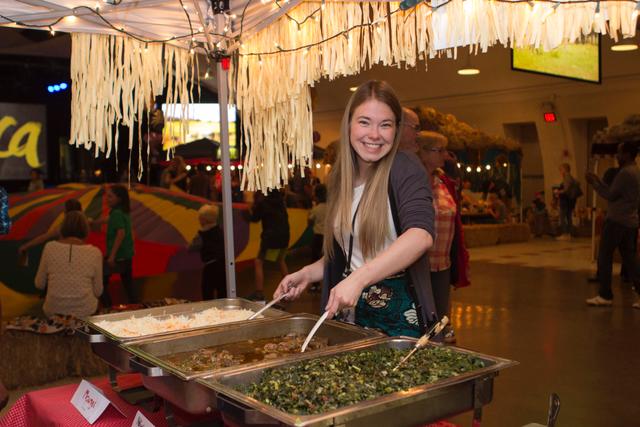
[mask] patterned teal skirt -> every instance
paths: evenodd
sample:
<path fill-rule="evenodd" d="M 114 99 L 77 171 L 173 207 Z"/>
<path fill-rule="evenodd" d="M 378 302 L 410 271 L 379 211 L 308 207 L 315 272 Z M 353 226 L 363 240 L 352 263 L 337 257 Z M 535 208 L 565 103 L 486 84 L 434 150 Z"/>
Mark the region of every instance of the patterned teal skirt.
<path fill-rule="evenodd" d="M 355 318 L 357 325 L 381 331 L 390 336 L 398 336 L 421 337 L 421 331 L 418 320 L 415 304 L 409 293 L 408 282 L 404 276 L 385 279 L 364 289 L 355 309 Z"/>

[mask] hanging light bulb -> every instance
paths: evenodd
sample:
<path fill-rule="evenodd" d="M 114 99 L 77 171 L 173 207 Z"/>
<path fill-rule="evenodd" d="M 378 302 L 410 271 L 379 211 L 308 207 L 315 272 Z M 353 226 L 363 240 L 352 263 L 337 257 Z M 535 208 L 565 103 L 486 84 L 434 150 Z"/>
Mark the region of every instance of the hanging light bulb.
<path fill-rule="evenodd" d="M 212 170 L 212 166 L 211 165 L 207 165 L 206 167 L 206 171 L 209 172 Z"/>
<path fill-rule="evenodd" d="M 491 165 L 487 164 L 485 167 L 485 168 L 487 171 L 491 170 Z"/>
<path fill-rule="evenodd" d="M 480 173 L 482 170 L 480 166 L 477 166 L 476 171 L 476 172 Z"/>
<path fill-rule="evenodd" d="M 55 31 L 50 25 L 49 30 L 51 35 L 54 36 L 55 36 Z"/>
<path fill-rule="evenodd" d="M 466 172 L 470 173 L 472 170 L 473 169 L 469 166 L 466 167 Z"/>
<path fill-rule="evenodd" d="M 457 168 L 461 168 L 462 164 L 461 166 L 461 163 L 458 162 L 456 165 L 457 165 Z"/>

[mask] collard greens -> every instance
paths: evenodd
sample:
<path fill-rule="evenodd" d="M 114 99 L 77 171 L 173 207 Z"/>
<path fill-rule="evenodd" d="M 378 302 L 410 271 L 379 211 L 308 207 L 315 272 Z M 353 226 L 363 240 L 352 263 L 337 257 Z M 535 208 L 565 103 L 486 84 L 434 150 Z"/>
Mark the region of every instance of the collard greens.
<path fill-rule="evenodd" d="M 415 353 L 397 372 L 391 371 L 408 351 L 395 349 L 365 350 L 324 358 L 313 359 L 287 366 L 266 370 L 258 382 L 237 387 L 239 391 L 267 404 L 294 415 L 308 415 L 322 413 L 353 404 L 417 386 L 430 383 L 484 367 L 484 362 L 477 357 L 439 347 L 429 347 Z"/>

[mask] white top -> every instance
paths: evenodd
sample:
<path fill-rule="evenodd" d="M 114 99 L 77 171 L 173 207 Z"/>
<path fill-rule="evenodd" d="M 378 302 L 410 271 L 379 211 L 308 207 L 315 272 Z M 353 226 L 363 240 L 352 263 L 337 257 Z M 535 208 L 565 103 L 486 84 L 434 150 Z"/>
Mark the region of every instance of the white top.
<path fill-rule="evenodd" d="M 35 281 L 35 286 L 39 289 L 47 289 L 43 310 L 47 316 L 55 314 L 72 315 L 78 317 L 88 316 L 96 312 L 98 299 L 103 290 L 102 263 L 102 252 L 94 246 L 63 243 L 53 241 L 46 244 L 43 251 Z"/>
<path fill-rule="evenodd" d="M 371 259 L 363 259 L 362 251 L 359 243 L 358 234 L 359 225 L 357 218 L 353 235 L 353 247 L 350 270 L 355 271 Z M 389 232 L 385 239 L 383 247 L 379 252 L 381 252 L 390 246 L 398 237 L 395 229 L 390 204 L 387 198 L 387 212 L 386 219 L 388 223 Z M 345 254 L 345 258 L 348 259 L 349 241 L 350 236 L 348 232 L 342 232 L 337 228 L 337 222 L 334 226 L 338 242 L 342 248 Z M 351 215 L 352 219 L 363 193 L 364 187 L 364 183 L 354 188 L 352 205 L 351 210 Z M 381 216 L 381 221 L 385 219 Z M 357 213 L 360 214 L 360 209 Z"/>
<path fill-rule="evenodd" d="M 327 210 L 327 204 L 323 202 L 318 204 L 312 208 L 309 214 L 309 220 L 313 222 L 313 230 L 314 234 L 324 234 L 324 229 L 325 221 Z"/>

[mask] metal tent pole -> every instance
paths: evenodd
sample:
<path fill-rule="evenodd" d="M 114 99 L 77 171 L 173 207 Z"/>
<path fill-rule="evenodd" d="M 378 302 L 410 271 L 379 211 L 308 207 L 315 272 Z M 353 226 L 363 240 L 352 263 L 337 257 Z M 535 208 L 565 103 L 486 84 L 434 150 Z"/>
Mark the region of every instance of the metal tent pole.
<path fill-rule="evenodd" d="M 596 212 L 597 194 L 594 188 L 592 194 L 592 198 L 591 219 L 592 225 L 591 229 L 592 233 L 591 242 L 591 253 L 592 261 L 596 261 L 596 244 L 595 240 L 596 236 L 595 232 L 596 228 Z M 595 158 L 593 173 L 597 175 L 598 173 L 598 168 L 599 158 Z"/>
<path fill-rule="evenodd" d="M 221 61 L 218 60 L 216 74 L 217 78 L 218 98 L 220 109 L 221 158 L 222 162 L 222 188 L 223 224 L 225 251 L 225 264 L 227 291 L 228 298 L 236 298 L 235 255 L 234 249 L 233 228 L 232 201 L 231 192 L 230 161 L 230 153 L 228 123 L 228 84 L 227 86 L 228 72 L 223 67 Z"/>

